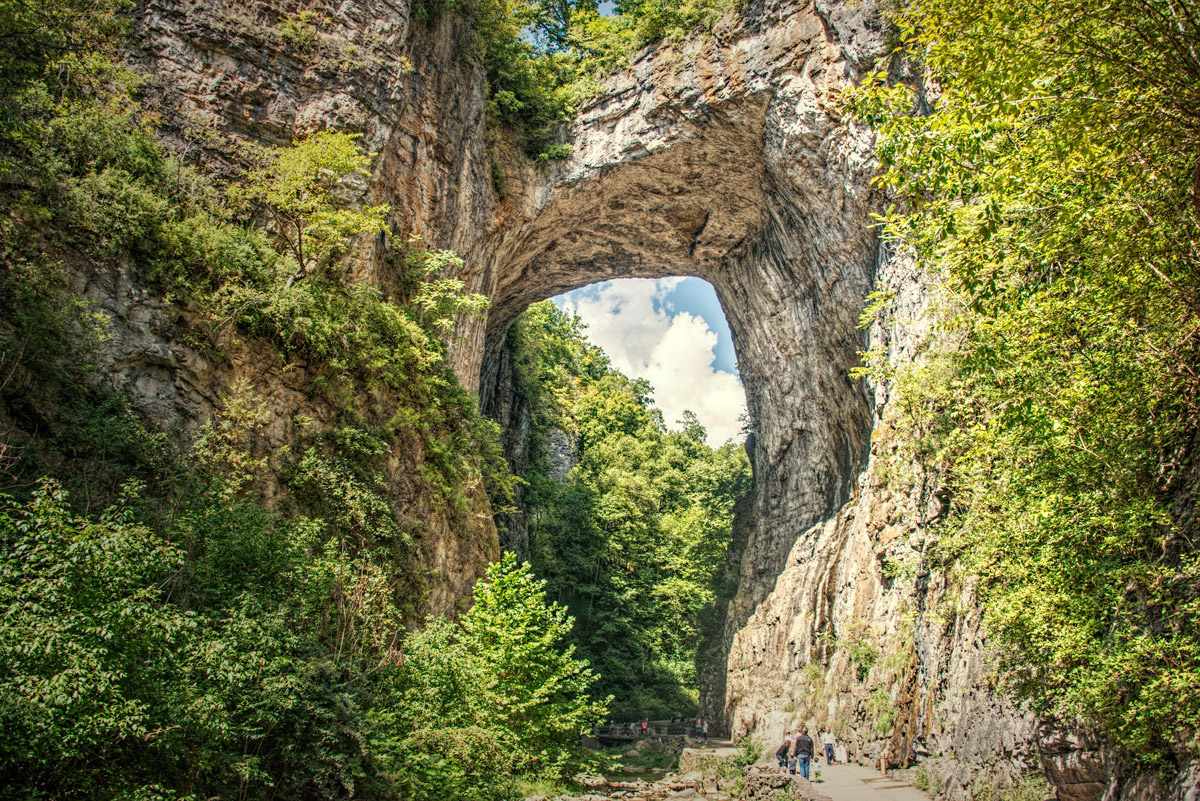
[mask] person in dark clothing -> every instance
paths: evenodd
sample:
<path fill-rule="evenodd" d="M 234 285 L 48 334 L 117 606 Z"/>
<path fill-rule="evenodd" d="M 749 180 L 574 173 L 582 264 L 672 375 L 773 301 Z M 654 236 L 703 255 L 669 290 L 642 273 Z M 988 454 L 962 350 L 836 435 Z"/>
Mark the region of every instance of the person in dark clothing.
<path fill-rule="evenodd" d="M 790 739 L 785 739 L 782 744 L 775 753 L 781 769 L 786 773 L 788 766 L 788 754 L 792 743 Z"/>
<path fill-rule="evenodd" d="M 814 742 L 804 728 L 796 739 L 793 752 L 797 760 L 798 773 L 805 779 L 809 779 L 809 765 L 812 759 L 814 752 Z"/>

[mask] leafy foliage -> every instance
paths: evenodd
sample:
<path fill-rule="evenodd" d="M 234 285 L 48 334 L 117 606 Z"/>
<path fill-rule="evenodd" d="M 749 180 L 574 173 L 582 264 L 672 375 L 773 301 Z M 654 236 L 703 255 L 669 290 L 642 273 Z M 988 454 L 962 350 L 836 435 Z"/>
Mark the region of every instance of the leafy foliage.
<path fill-rule="evenodd" d="M 450 689 L 409 670 L 400 651 L 422 587 L 410 553 L 424 521 L 407 513 L 382 473 L 388 460 L 415 453 L 413 482 L 448 524 L 465 527 L 484 504 L 483 481 L 510 488 L 495 432 L 445 365 L 447 321 L 484 308 L 453 275 L 462 265 L 452 253 L 423 251 L 413 242 L 388 254 L 407 272 L 397 296 L 343 279 L 335 263 L 350 234 L 378 232 L 383 212 L 335 202 L 335 185 L 370 164 L 351 136 L 329 132 L 274 152 L 237 199 L 252 198 L 299 224 L 266 228 L 215 179 L 167 151 L 135 94 L 137 78 L 112 60 L 115 7 L 106 3 L 0 4 L 0 101 L 13 112 L 0 127 L 0 265 L 0 604 L 7 622 L 0 634 L 0 719 L 13 735 L 0 746 L 0 798 L 368 798 L 441 797 L 505 798 L 513 788 L 472 767 L 491 762 L 552 775 L 574 764 L 578 732 L 526 715 L 513 724 L 509 743 L 452 731 L 416 731 L 408 704 L 417 685 L 451 699 Z M 132 411 L 127 400 L 92 375 L 106 322 L 73 292 L 73 282 L 119 274 L 158 295 L 160 308 L 175 311 L 178 338 L 215 361 L 228 349 L 253 348 L 310 371 L 314 406 L 328 412 L 324 426 L 295 418 L 296 441 L 265 459 L 261 443 L 269 414 L 249 384 L 238 384 L 184 453 Z M 598 707 L 570 693 L 591 680 L 585 668 L 541 636 L 525 650 L 501 620 L 489 629 L 512 643 L 505 669 L 558 680 L 557 708 L 577 727 Z M 465 699 L 492 734 L 523 696 L 497 692 Z M 505 689 L 511 680 L 473 656 L 479 685 Z M 530 608 L 527 623 L 566 627 L 561 611 Z M 511 598 L 534 604 L 537 587 L 518 580 Z M 45 54 L 26 41 L 51 41 Z M 395 762 L 393 742 L 408 750 Z M 273 486 L 271 508 L 260 495 Z"/>
<path fill-rule="evenodd" d="M 459 315 L 478 315 L 486 311 L 489 302 L 483 295 L 465 293 L 465 283 L 460 279 L 446 276 L 457 274 L 464 266 L 463 260 L 450 250 L 426 251 L 419 248 L 412 248 L 406 257 L 409 269 L 416 272 L 418 287 L 409 304 L 417 310 L 419 320 L 424 324 L 442 332 L 448 332 L 453 328 Z"/>
<path fill-rule="evenodd" d="M 1199 562 L 1191 513 L 1195 500 L 1200 286 L 1195 155 L 1200 139 L 1197 8 L 1192 3 L 1075 1 L 1041 4 L 937 0 L 908 7 L 896 17 L 904 50 L 925 66 L 931 114 L 915 114 L 912 88 L 888 85 L 882 72 L 849 98 L 857 114 L 878 126 L 882 180 L 906 204 L 885 217 L 887 232 L 915 252 L 923 269 L 946 289 L 939 317 L 944 334 L 922 363 L 897 376 L 915 455 L 945 475 L 952 501 L 945 545 L 982 578 L 990 625 L 1008 647 L 1007 673 L 1044 713 L 1092 721 L 1140 761 L 1168 764 L 1180 753 L 1195 754 L 1200 720 Z"/>
<path fill-rule="evenodd" d="M 695 31 L 711 31 L 721 16 L 737 7 L 733 0 L 633 0 L 617 2 L 611 15 L 602 15 L 595 0 L 423 0 L 417 7 L 418 15 L 430 20 L 452 13 L 466 19 L 474 29 L 473 46 L 481 57 L 488 74 L 490 120 L 507 125 L 523 138 L 526 152 L 542 162 L 569 157 L 569 146 L 555 141 L 557 125 L 569 119 L 599 88 L 599 79 L 625 64 L 638 49 L 666 37 L 680 38 Z"/>
<path fill-rule="evenodd" d="M 353 235 L 366 233 L 380 234 L 386 231 L 384 221 L 389 208 L 385 205 L 356 209 L 346 208 L 335 201 L 333 191 L 338 182 L 350 176 L 368 176 L 372 156 L 360 152 L 356 141 L 361 135 L 330 131 L 319 131 L 286 148 L 272 148 L 261 156 L 266 163 L 250 173 L 246 191 L 248 198 L 263 202 L 274 218 L 277 233 L 298 267 L 288 284 L 306 276 L 318 265 L 343 252 Z"/>
<path fill-rule="evenodd" d="M 493 566 L 476 591 L 476 605 L 458 626 L 439 621 L 405 641 L 406 660 L 397 648 L 398 611 L 390 604 L 387 579 L 329 543 L 313 552 L 322 537 L 319 524 L 286 521 L 251 503 L 200 497 L 174 523 L 172 541 L 138 521 L 138 489 L 130 487 L 121 503 L 92 522 L 71 512 L 60 489 L 47 484 L 24 505 L 5 496 L 1 523 L 0 600 L 8 619 L 0 638 L 2 720 L 13 734 L 0 749 L 0 771 L 23 778 L 3 795 L 183 797 L 195 792 L 267 797 L 279 792 L 307 797 L 430 798 L 506 798 L 512 771 L 558 776 L 579 764 L 579 735 L 605 712 L 585 695 L 592 673 L 561 641 L 571 626 L 563 608 L 546 604 L 541 583 L 510 558 Z"/>
<path fill-rule="evenodd" d="M 762 756 L 766 748 L 761 741 L 751 737 L 741 737 L 734 744 L 739 752 L 732 760 L 735 764 L 741 767 L 747 767 L 758 761 Z"/>
<path fill-rule="evenodd" d="M 85 60 L 104 61 L 115 54 L 115 35 L 123 29 L 125 23 L 119 13 L 128 5 L 120 0 L 55 0 L 51 2 L 35 3 L 22 0 L 5 0 L 0 5 L 0 92 L 5 98 L 24 93 L 36 82 L 52 92 L 62 87 L 64 73 L 53 69 Z M 22 130 L 24 120 L 21 106 L 9 106 L 0 127 L 5 138 Z M 85 18 L 87 25 L 77 24 Z"/>
<path fill-rule="evenodd" d="M 545 437 L 552 426 L 579 440 L 578 463 L 564 484 L 552 479 L 544 451 L 524 478 L 530 483 L 523 497 L 534 519 L 530 532 L 534 568 L 547 579 L 551 595 L 569 608 L 576 619 L 575 636 L 580 650 L 600 672 L 598 691 L 615 696 L 614 714 L 629 719 L 691 713 L 696 705 L 696 654 L 705 622 L 715 609 L 714 583 L 729 543 L 734 503 L 749 490 L 749 464 L 741 446 L 730 444 L 714 450 L 704 445 L 705 431 L 690 414 L 681 431 L 667 432 L 645 381 L 631 381 L 611 368 L 604 354 L 584 340 L 581 324 L 549 303 L 533 305 L 514 325 L 510 337 L 523 390 L 530 398 L 537 436 Z"/>
<path fill-rule="evenodd" d="M 879 648 L 873 644 L 862 631 L 853 631 L 847 645 L 850 661 L 854 665 L 857 678 L 860 682 L 866 680 L 872 668 L 879 659 Z"/>

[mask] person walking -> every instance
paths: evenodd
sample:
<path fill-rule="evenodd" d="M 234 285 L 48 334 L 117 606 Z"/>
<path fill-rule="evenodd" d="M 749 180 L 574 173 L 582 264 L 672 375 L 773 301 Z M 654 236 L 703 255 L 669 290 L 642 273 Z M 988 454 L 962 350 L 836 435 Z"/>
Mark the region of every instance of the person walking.
<path fill-rule="evenodd" d="M 809 766 L 814 753 L 814 743 L 812 739 L 808 734 L 806 729 L 802 729 L 800 735 L 796 738 L 793 751 L 796 758 L 796 762 L 797 772 L 805 779 L 809 779 Z"/>
<path fill-rule="evenodd" d="M 648 721 L 644 716 L 640 723 L 641 731 L 641 735 L 643 739 L 647 734 L 648 725 Z"/>
<path fill-rule="evenodd" d="M 825 755 L 826 764 L 833 764 L 835 751 L 835 739 L 833 734 L 827 727 L 822 731 L 820 735 Z"/>
<path fill-rule="evenodd" d="M 705 719 L 702 724 L 702 738 L 704 743 L 707 743 L 708 738 L 709 726 L 709 722 Z"/>

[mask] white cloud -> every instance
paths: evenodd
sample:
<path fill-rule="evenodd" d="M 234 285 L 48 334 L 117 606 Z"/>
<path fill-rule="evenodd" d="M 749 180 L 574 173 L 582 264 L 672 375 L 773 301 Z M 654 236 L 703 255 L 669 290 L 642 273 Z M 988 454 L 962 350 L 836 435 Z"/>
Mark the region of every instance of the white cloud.
<path fill-rule="evenodd" d="M 563 308 L 578 315 L 588 325 L 587 338 L 606 352 L 616 369 L 634 378 L 646 378 L 654 388 L 654 398 L 670 428 L 677 428 L 676 422 L 687 408 L 693 411 L 707 430 L 709 444 L 719 445 L 730 439 L 740 439 L 739 415 L 745 411 L 745 397 L 740 381 L 733 374 L 713 368 L 717 336 L 702 318 L 681 312 L 671 316 L 656 306 L 681 279 L 642 280 L 621 278 L 569 294 L 561 302 Z"/>

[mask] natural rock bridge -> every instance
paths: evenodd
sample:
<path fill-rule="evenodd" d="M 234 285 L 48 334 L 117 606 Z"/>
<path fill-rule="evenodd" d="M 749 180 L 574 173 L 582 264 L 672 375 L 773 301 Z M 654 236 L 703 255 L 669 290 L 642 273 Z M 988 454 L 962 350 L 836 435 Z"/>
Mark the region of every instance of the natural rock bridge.
<path fill-rule="evenodd" d="M 1044 735 L 1039 756 L 1036 721 L 993 692 L 985 678 L 987 653 L 972 595 L 935 574 L 901 579 L 884 575 L 883 565 L 917 554 L 924 524 L 939 512 L 928 487 L 893 496 L 871 474 L 872 459 L 888 448 L 887 390 L 848 378 L 867 345 L 884 345 L 895 362 L 908 358 L 922 331 L 916 315 L 925 299 L 918 278 L 881 246 L 870 222 L 882 200 L 872 188 L 872 133 L 841 115 L 837 96 L 872 67 L 884 50 L 882 25 L 872 1 L 750 0 L 738 21 L 724 23 L 712 37 L 648 48 L 564 132 L 575 151 L 567 161 L 538 167 L 486 132 L 486 82 L 481 65 L 461 56 L 469 29 L 449 16 L 431 25 L 416 21 L 406 0 L 323 3 L 325 46 L 354 45 L 357 61 L 349 66 L 294 51 L 273 31 L 279 13 L 266 2 L 248 4 L 231 17 L 219 3 L 148 0 L 138 11 L 136 65 L 155 78 L 148 88 L 191 120 L 261 142 L 280 142 L 323 126 L 358 130 L 378 157 L 362 195 L 391 206 L 393 237 L 419 236 L 430 246 L 454 249 L 466 258 L 468 286 L 493 300 L 488 318 L 461 322 L 454 351 L 457 373 L 490 406 L 504 388 L 504 330 L 529 303 L 612 277 L 698 276 L 713 283 L 731 325 L 754 428 L 755 495 L 739 509 L 732 559 L 740 577 L 725 628 L 724 662 L 704 670 L 706 716 L 723 719 L 733 731 L 773 740 L 802 711 L 843 723 L 853 751 L 871 760 L 904 761 L 913 751 L 942 762 L 958 795 L 977 769 L 1016 774 L 1043 762 L 1064 792 L 1098 799 L 1105 767 L 1075 741 Z M 229 371 L 178 349 L 140 377 L 141 402 L 163 420 L 197 418 Z M 476 578 L 495 538 L 464 536 L 433 520 L 420 548 L 436 583 L 429 611 L 450 610 Z M 865 297 L 877 281 L 897 293 L 898 318 L 890 331 L 856 327 Z M 131 323 L 114 334 L 122 371 L 136 374 L 159 333 Z M 396 279 L 381 242 L 354 254 L 351 273 L 387 287 Z M 869 639 L 885 656 L 865 683 L 838 640 Z M 926 613 L 939 599 L 961 597 L 964 612 L 946 620 Z M 270 377 L 262 392 L 284 408 L 297 389 Z M 503 163 L 508 193 L 502 198 L 493 185 L 493 161 Z M 129 288 L 116 285 L 95 290 L 113 296 Z"/>
<path fill-rule="evenodd" d="M 740 523 L 747 536 L 729 635 L 739 628 L 772 587 L 798 534 L 848 501 L 854 476 L 866 460 L 872 404 L 864 385 L 847 377 L 867 339 L 856 324 L 881 256 L 870 216 L 878 201 L 870 186 L 872 136 L 837 113 L 838 94 L 870 61 L 869 53 L 854 57 L 854 47 L 879 46 L 856 17 L 840 32 L 811 5 L 762 30 L 729 29 L 718 40 L 698 41 L 648 54 L 581 113 L 566 135 L 575 148 L 572 158 L 546 171 L 526 171 L 513 204 L 521 216 L 504 227 L 488 254 L 488 293 L 493 300 L 482 349 L 481 400 L 490 407 L 505 361 L 500 346 L 509 323 L 529 304 L 584 285 L 615 277 L 699 276 L 714 285 L 730 323 L 755 431 L 756 499 Z"/>

